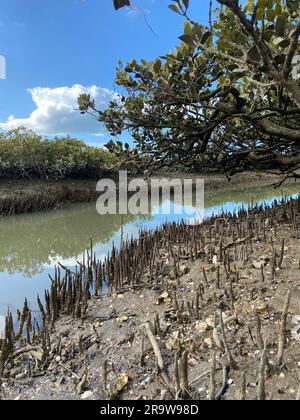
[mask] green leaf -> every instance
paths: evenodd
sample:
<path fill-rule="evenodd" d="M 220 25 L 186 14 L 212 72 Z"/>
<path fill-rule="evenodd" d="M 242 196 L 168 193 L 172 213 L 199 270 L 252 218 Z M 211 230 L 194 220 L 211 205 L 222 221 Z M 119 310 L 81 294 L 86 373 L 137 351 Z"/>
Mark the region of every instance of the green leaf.
<path fill-rule="evenodd" d="M 221 40 L 223 39 L 218 39 L 216 42 L 216 43 L 219 49 L 220 47 L 221 51 L 223 49 L 227 49 L 229 48 L 229 44 L 225 41 Z"/>
<path fill-rule="evenodd" d="M 265 0 L 258 0 L 258 8 L 263 9 L 265 9 L 267 5 L 267 1 Z"/>
<path fill-rule="evenodd" d="M 191 27 L 191 26 L 187 20 L 184 24 L 184 33 L 189 35 L 193 33 L 193 31 Z"/>
<path fill-rule="evenodd" d="M 208 41 L 207 40 L 211 37 L 211 33 L 212 32 L 208 31 L 204 33 L 201 39 L 201 43 L 204 44 Z"/>
<path fill-rule="evenodd" d="M 279 36 L 283 36 L 286 24 L 286 20 L 283 16 L 279 16 L 276 21 L 275 28 L 276 34 Z"/>
<path fill-rule="evenodd" d="M 266 14 L 267 20 L 269 21 L 273 21 L 275 19 L 276 15 L 275 10 L 271 9 L 267 9 Z"/>
<path fill-rule="evenodd" d="M 183 3 L 186 9 L 190 8 L 189 7 L 189 0 L 183 0 Z"/>
<path fill-rule="evenodd" d="M 159 73 L 162 67 L 162 64 L 160 60 L 158 59 L 157 59 L 154 64 L 153 68 L 155 72 L 155 73 Z"/>
<path fill-rule="evenodd" d="M 275 11 L 277 16 L 282 14 L 282 7 L 278 2 L 275 7 Z"/>
<path fill-rule="evenodd" d="M 173 4 L 170 4 L 168 7 L 173 11 L 177 13 L 179 13 L 179 9 L 177 5 Z"/>
<path fill-rule="evenodd" d="M 264 14 L 265 12 L 263 8 L 258 8 L 256 15 L 257 22 L 258 21 L 263 20 Z"/>
<path fill-rule="evenodd" d="M 254 45 L 248 52 L 248 54 L 247 54 L 250 59 L 254 61 L 260 61 L 260 54 L 257 47 Z"/>
<path fill-rule="evenodd" d="M 245 12 L 248 14 L 252 14 L 254 11 L 254 6 L 253 2 L 248 2 L 245 8 Z"/>
<path fill-rule="evenodd" d="M 197 35 L 198 38 L 201 39 L 203 35 L 203 27 L 201 25 L 197 24 L 195 24 L 192 29 L 194 34 Z"/>
<path fill-rule="evenodd" d="M 90 94 L 81 94 L 78 98 L 77 103 L 78 101 L 79 108 L 81 111 L 85 111 L 92 105 L 91 98 Z"/>
<path fill-rule="evenodd" d="M 273 43 L 274 45 L 278 45 L 283 41 L 285 40 L 281 37 L 277 37 L 273 39 Z"/>
<path fill-rule="evenodd" d="M 192 47 L 195 47 L 195 44 L 193 36 L 185 34 L 181 36 L 178 38 L 186 44 Z"/>
<path fill-rule="evenodd" d="M 270 42 L 271 39 L 274 34 L 274 31 L 273 31 L 269 29 L 268 29 L 264 31 L 263 35 L 263 39 L 268 42 Z"/>
<path fill-rule="evenodd" d="M 114 0 L 114 6 L 117 11 L 119 9 L 126 6 L 130 6 L 131 4 L 130 5 L 130 0 Z"/>
<path fill-rule="evenodd" d="M 290 45 L 290 41 L 287 39 L 285 39 L 281 37 L 278 37 L 273 40 L 273 44 L 276 45 L 280 46 L 282 48 L 286 48 Z"/>

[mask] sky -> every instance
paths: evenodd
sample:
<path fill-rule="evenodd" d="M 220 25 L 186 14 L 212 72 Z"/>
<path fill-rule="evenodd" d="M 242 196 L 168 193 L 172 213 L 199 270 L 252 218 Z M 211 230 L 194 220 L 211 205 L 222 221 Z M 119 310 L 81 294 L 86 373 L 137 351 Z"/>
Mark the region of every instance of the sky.
<path fill-rule="evenodd" d="M 80 93 L 91 93 L 100 109 L 104 109 L 119 89 L 114 83 L 115 69 L 120 59 L 124 62 L 134 59 L 138 60 L 142 58 L 152 60 L 172 50 L 178 43 L 178 36 L 182 35 L 183 19 L 168 8 L 172 0 L 133 0 L 134 10 L 127 8 L 117 12 L 113 9 L 112 0 L 0 0 L 0 54 L 6 62 L 6 80 L 0 80 L 0 131 L 6 131 L 21 125 L 30 128 L 43 135 L 51 136 L 68 134 L 82 139 L 93 145 L 104 145 L 110 138 L 104 127 L 88 116 L 83 116 L 76 110 L 77 98 Z M 190 15 L 200 23 L 207 24 L 209 0 L 190 0 Z M 145 17 L 155 33 L 146 24 Z M 145 16 L 140 12 L 139 8 L 144 11 Z"/>

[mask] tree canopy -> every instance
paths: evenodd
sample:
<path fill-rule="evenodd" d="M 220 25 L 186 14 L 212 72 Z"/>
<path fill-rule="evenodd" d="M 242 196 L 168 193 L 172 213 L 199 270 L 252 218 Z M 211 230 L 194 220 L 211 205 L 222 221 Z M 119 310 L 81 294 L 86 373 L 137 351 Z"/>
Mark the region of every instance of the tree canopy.
<path fill-rule="evenodd" d="M 86 95 L 78 99 L 81 112 L 90 112 L 105 124 L 111 135 L 116 136 L 127 130 L 134 138 L 137 148 L 135 152 L 149 158 L 154 167 L 172 165 L 179 162 L 192 168 L 223 168 L 226 172 L 233 173 L 247 168 L 278 169 L 286 176 L 298 176 L 295 172 L 300 166 L 300 2 L 296 0 L 218 0 L 219 6 L 209 17 L 207 27 L 200 24 L 189 16 L 189 0 L 173 0 L 169 7 L 185 19 L 184 30 L 177 49 L 151 62 L 144 60 L 140 62 L 133 60 L 125 65 L 120 62 L 117 69 L 116 82 L 120 87 L 120 99 L 112 102 L 106 111 L 99 112 L 95 103 Z M 122 148 L 120 143 L 109 142 L 109 147 L 128 156 L 131 152 L 128 147 Z M 116 9 L 130 5 L 129 1 L 114 1 Z"/>
<path fill-rule="evenodd" d="M 49 138 L 43 137 L 24 127 L 20 127 L 4 133 L 0 133 L 0 179 L 30 179 L 34 178 L 45 179 L 63 179 L 69 177 L 97 178 L 104 173 L 110 172 L 117 163 L 116 157 L 107 151 L 96 147 L 89 146 L 83 141 L 69 137 L 57 137 L 53 139 Z"/>

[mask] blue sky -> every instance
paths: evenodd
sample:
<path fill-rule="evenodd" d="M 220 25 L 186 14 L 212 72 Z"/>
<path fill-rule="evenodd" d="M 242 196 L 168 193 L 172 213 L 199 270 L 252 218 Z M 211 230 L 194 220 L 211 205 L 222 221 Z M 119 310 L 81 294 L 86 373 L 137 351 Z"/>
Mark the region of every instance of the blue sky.
<path fill-rule="evenodd" d="M 78 92 L 85 91 L 92 92 L 103 108 L 117 88 L 114 84 L 115 68 L 119 59 L 126 61 L 139 58 L 153 59 L 173 49 L 177 43 L 177 37 L 182 34 L 183 19 L 168 9 L 169 0 L 133 0 L 135 5 L 143 9 L 148 20 L 157 35 L 155 36 L 145 23 L 142 13 L 128 9 L 115 12 L 112 5 L 112 0 L 0 0 L 0 54 L 5 57 L 7 68 L 6 80 L 0 80 L 0 129 L 5 130 L 22 124 L 43 134 L 52 135 L 67 133 L 84 139 L 90 143 L 105 143 L 110 137 L 99 124 L 73 110 Z M 191 0 L 191 15 L 200 22 L 206 24 L 208 15 L 208 0 Z"/>

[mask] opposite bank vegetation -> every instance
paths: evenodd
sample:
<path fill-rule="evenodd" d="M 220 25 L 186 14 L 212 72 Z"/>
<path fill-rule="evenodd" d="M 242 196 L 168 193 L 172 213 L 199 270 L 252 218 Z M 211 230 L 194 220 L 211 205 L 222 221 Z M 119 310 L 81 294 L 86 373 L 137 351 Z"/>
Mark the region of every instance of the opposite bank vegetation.
<path fill-rule="evenodd" d="M 90 186 L 86 180 L 97 180 L 103 177 L 110 176 L 114 172 L 112 168 L 117 162 L 116 156 L 103 149 L 89 146 L 83 141 L 69 137 L 64 137 L 51 139 L 45 138 L 25 128 L 19 128 L 0 135 L 0 216 L 49 210 L 56 208 L 64 203 L 83 202 L 91 201 L 96 198 L 95 185 Z M 80 183 L 80 179 L 86 182 Z"/>
<path fill-rule="evenodd" d="M 11 216 L 16 214 L 31 213 L 55 209 L 71 203 L 78 203 L 96 201 L 98 195 L 96 191 L 96 183 L 99 179 L 108 178 L 117 180 L 118 176 L 117 168 L 128 170 L 130 175 L 134 176 L 136 169 L 144 178 L 144 169 L 148 167 L 148 162 L 140 158 L 138 168 L 134 169 L 132 162 L 123 162 L 120 167 L 120 157 L 101 148 L 92 147 L 80 140 L 68 137 L 51 139 L 44 138 L 25 128 L 20 128 L 0 135 L 0 216 Z M 225 176 L 217 173 L 201 174 L 190 173 L 182 166 L 174 164 L 172 174 L 167 167 L 165 173 L 162 167 L 159 177 L 168 178 L 202 178 L 205 182 L 205 191 L 213 191 L 221 189 L 228 191 L 235 189 L 254 188 L 261 186 L 269 186 L 278 183 L 278 177 L 271 173 L 260 176 L 254 172 L 246 172 L 231 179 L 230 184 Z M 292 185 L 292 181 L 284 185 Z"/>
<path fill-rule="evenodd" d="M 17 326 L 10 311 L 6 317 L 5 335 L 0 342 L 0 356 L 1 398 L 8 399 L 57 398 L 76 399 L 212 399 L 299 399 L 299 334 L 300 328 L 299 305 L 299 230 L 300 198 L 263 207 L 255 207 L 232 214 L 226 213 L 208 220 L 202 225 L 168 224 L 153 232 L 142 232 L 137 240 L 127 240 L 120 249 L 114 249 L 104 261 L 97 259 L 92 245 L 74 271 L 60 265 L 51 279 L 51 289 L 46 291 L 43 299 L 38 296 L 39 316 L 33 314 L 26 300 L 22 311 L 17 313 Z"/>

